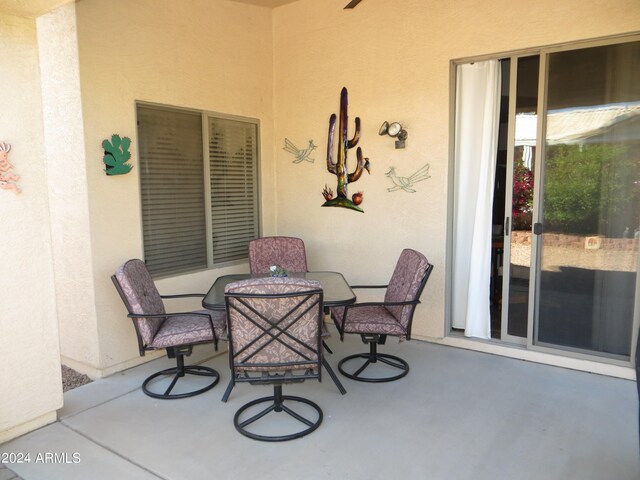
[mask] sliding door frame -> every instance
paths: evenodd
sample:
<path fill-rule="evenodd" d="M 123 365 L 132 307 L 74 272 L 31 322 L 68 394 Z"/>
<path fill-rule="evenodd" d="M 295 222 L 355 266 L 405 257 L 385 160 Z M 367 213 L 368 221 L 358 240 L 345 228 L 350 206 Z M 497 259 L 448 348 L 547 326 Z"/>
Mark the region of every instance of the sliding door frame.
<path fill-rule="evenodd" d="M 503 59 L 510 59 L 508 120 L 506 170 L 505 193 L 505 212 L 503 220 L 503 236 L 504 236 L 502 282 L 501 330 L 500 341 L 520 345 L 526 345 L 528 338 L 508 334 L 509 320 L 510 294 L 511 262 L 511 254 L 513 223 L 513 210 L 509 207 L 513 202 L 514 161 L 515 157 L 515 134 L 518 75 L 518 61 L 524 55 L 514 55 Z"/>

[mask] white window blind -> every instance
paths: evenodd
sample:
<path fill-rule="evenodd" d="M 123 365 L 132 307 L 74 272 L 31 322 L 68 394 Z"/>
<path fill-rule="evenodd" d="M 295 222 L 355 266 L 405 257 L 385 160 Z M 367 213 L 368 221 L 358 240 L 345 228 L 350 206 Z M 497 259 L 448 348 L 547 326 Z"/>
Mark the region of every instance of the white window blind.
<path fill-rule="evenodd" d="M 215 263 L 219 263 L 247 258 L 247 242 L 258 237 L 257 172 L 257 125 L 235 120 L 209 117 L 209 158 L 211 174 L 211 207 L 213 258 Z"/>
<path fill-rule="evenodd" d="M 138 117 L 141 195 L 145 261 L 152 274 L 167 274 L 207 267 L 202 138 L 202 122 L 200 113 L 163 110 L 139 106 Z"/>
<path fill-rule="evenodd" d="M 208 114 L 154 106 L 137 105 L 141 199 L 145 262 L 153 275 L 169 275 L 211 267 L 217 264 L 247 259 L 247 241 L 259 237 L 257 168 L 258 136 L 258 122 L 215 117 Z M 203 150 L 203 117 L 207 126 L 208 150 Z M 207 225 L 209 210 L 211 224 Z"/>

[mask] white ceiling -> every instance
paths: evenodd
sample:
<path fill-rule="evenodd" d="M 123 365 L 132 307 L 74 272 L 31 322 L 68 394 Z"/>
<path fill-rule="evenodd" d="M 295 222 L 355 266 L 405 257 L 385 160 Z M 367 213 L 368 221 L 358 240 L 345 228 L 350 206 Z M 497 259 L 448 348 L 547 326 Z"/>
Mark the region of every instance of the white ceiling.
<path fill-rule="evenodd" d="M 45 13 L 66 3 L 69 3 L 75 0 L 0 0 L 0 14 L 4 14 L 11 15 L 29 17 L 36 17 Z M 272 8 L 295 2 L 296 0 L 231 0 L 237 2 Z"/>

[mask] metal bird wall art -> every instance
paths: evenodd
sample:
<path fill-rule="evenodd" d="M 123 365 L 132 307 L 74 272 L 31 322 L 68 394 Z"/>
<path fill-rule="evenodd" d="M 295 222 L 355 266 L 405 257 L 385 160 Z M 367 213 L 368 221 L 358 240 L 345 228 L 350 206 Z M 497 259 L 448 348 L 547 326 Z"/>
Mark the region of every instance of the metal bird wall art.
<path fill-rule="evenodd" d="M 283 150 L 284 150 L 296 156 L 292 163 L 297 164 L 306 161 L 314 164 L 314 159 L 310 158 L 310 154 L 318 147 L 313 143 L 313 140 L 309 140 L 309 144 L 307 148 L 303 149 L 299 149 L 296 145 L 292 143 L 289 139 L 285 138 Z"/>
<path fill-rule="evenodd" d="M 413 187 L 415 183 L 425 180 L 430 178 L 429 171 L 430 166 L 427 164 L 408 177 L 402 177 L 397 175 L 396 172 L 395 167 L 391 166 L 385 175 L 390 178 L 394 185 L 394 186 L 387 189 L 390 192 L 402 190 L 409 193 L 414 193 L 417 191 Z"/>

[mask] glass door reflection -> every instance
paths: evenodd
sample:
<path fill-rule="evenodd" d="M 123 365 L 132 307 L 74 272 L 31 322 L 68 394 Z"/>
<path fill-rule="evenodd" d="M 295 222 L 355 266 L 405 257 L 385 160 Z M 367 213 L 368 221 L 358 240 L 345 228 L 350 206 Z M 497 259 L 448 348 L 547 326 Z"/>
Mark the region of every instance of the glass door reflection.
<path fill-rule="evenodd" d="M 538 237 L 540 263 L 536 270 L 538 286 L 533 344 L 628 360 L 631 350 L 638 265 L 638 238 L 640 234 L 640 42 L 624 43 L 549 54 L 548 59 L 544 152 L 539 224 L 534 226 Z"/>

